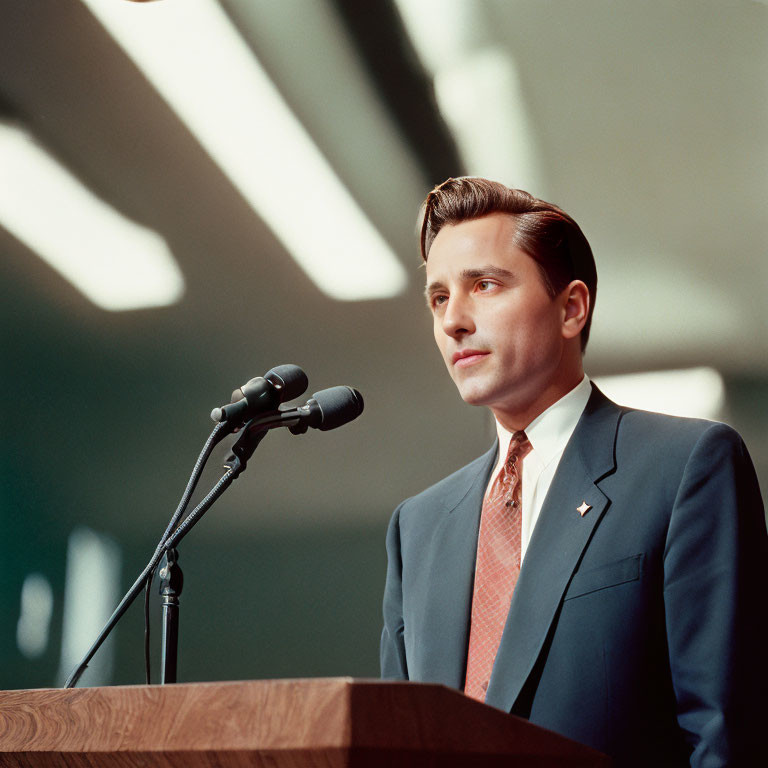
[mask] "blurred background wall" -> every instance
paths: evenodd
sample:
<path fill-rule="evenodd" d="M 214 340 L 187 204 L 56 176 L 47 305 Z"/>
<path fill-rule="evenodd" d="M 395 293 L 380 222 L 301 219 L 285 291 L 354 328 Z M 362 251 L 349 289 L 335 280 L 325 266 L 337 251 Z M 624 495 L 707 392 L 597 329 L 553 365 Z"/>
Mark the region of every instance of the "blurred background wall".
<path fill-rule="evenodd" d="M 558 203 L 581 223 L 597 258 L 600 286 L 586 369 L 596 379 L 651 372 L 657 377 L 611 379 L 631 403 L 724 419 L 744 434 L 765 489 L 768 479 L 768 340 L 764 295 L 768 286 L 768 4 L 749 0 L 539 2 L 535 0 L 281 0 L 165 0 L 137 4 L 126 0 L 0 0 L 0 296 L 2 381 L 0 491 L 0 688 L 58 686 L 149 558 L 212 426 L 208 414 L 238 385 L 280 363 L 297 363 L 310 375 L 310 393 L 339 383 L 359 387 L 367 403 L 361 419 L 332 433 L 270 434 L 244 474 L 179 548 L 186 580 L 181 606 L 180 680 L 376 674 L 386 523 L 395 505 L 481 453 L 492 440 L 487 414 L 461 403 L 433 346 L 415 235 L 417 208 L 429 189 L 449 175 L 484 174 Z M 135 604 L 82 680 L 86 684 L 142 682 L 142 616 Z M 227 444 L 215 452 L 200 487 L 207 489 L 221 472 Z M 157 595 L 152 609 L 155 646 L 160 630 Z"/>

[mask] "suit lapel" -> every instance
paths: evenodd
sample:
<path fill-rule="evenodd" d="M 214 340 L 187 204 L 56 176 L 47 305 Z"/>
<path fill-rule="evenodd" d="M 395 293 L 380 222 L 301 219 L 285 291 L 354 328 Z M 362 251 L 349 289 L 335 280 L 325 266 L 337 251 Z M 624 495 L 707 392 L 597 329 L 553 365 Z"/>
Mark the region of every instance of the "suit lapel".
<path fill-rule="evenodd" d="M 593 385 L 593 393 L 563 455 L 535 526 L 514 593 L 486 698 L 488 704 L 511 712 L 542 650 L 568 584 L 596 527 L 610 502 L 596 484 L 615 468 L 614 447 L 620 409 L 604 397 Z M 583 516 L 577 509 L 584 500 L 591 508 Z"/>
<path fill-rule="evenodd" d="M 447 493 L 444 500 L 445 510 L 427 553 L 430 572 L 429 587 L 431 594 L 424 617 L 424 632 L 420 634 L 422 645 L 419 654 L 423 660 L 425 679 L 439 682 L 463 690 L 466 665 L 468 636 L 480 514 L 484 492 L 497 455 L 496 444 L 488 452 L 476 461 L 469 476 Z"/>

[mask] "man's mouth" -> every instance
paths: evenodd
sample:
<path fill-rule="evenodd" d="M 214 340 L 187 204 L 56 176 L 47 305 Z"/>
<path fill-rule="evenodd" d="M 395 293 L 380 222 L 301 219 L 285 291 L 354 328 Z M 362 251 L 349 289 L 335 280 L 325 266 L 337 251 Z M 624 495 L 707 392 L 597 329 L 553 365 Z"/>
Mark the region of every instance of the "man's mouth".
<path fill-rule="evenodd" d="M 488 351 L 469 349 L 464 349 L 453 354 L 452 361 L 454 366 L 460 368 L 468 367 L 478 362 L 490 354 Z"/>

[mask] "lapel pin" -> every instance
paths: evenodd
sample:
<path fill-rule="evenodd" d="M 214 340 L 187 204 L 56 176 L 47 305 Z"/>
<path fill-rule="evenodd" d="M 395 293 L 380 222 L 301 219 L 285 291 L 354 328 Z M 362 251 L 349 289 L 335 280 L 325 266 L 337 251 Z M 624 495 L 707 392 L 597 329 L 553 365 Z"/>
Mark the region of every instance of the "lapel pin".
<path fill-rule="evenodd" d="M 585 502 L 587 501 L 583 501 L 581 505 L 577 508 L 577 510 L 580 514 L 583 517 L 592 507 Z"/>

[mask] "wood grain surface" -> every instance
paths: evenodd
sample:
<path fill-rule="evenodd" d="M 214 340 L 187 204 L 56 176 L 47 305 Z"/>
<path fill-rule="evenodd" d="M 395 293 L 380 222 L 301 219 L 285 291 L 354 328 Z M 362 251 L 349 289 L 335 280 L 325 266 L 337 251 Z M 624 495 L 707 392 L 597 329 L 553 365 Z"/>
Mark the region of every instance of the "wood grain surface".
<path fill-rule="evenodd" d="M 202 683 L 161 686 L 122 686 L 103 688 L 21 690 L 0 692 L 0 766 L 79 767 L 237 768 L 342 768 L 392 766 L 608 766 L 608 759 L 591 750 L 441 686 L 336 678 L 326 679 Z"/>

